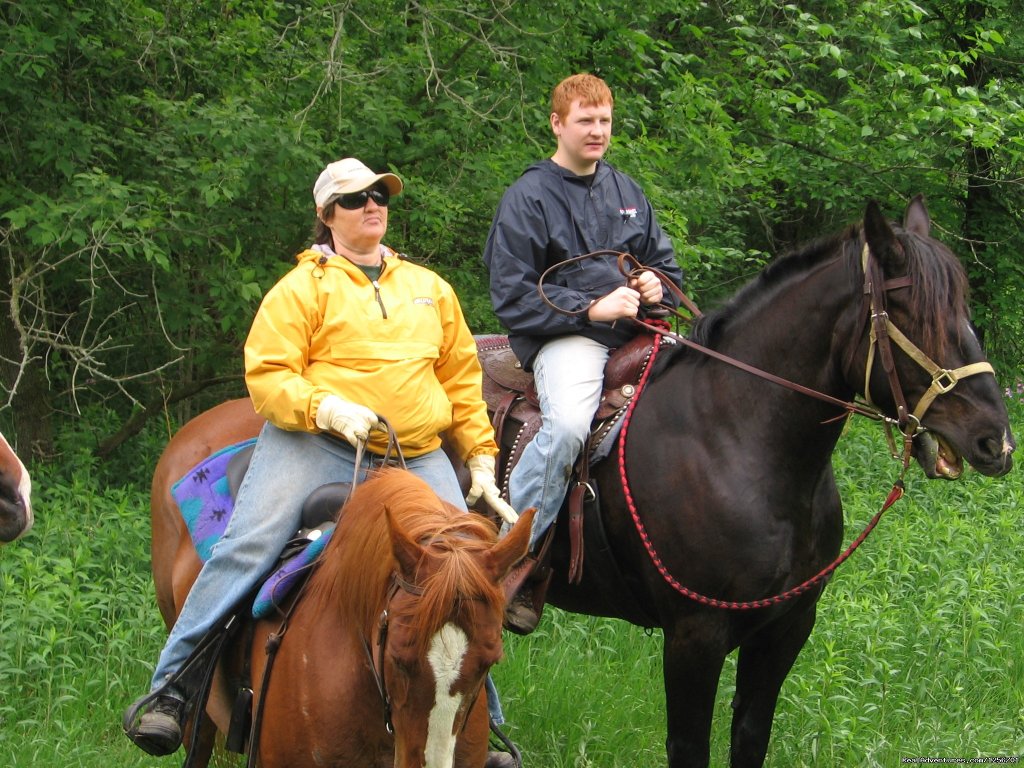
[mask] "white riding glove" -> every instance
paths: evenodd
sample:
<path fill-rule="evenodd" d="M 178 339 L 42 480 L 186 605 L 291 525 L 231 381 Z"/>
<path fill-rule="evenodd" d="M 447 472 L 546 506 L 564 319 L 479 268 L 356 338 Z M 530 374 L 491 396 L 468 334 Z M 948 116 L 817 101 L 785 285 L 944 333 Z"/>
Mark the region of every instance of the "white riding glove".
<path fill-rule="evenodd" d="M 472 505 L 482 496 L 485 502 L 508 524 L 514 524 L 518 519 L 518 515 L 514 509 L 502 499 L 495 481 L 495 460 L 493 456 L 484 454 L 477 454 L 466 463 L 471 475 L 471 487 L 466 498 L 467 505 Z"/>
<path fill-rule="evenodd" d="M 327 395 L 320 404 L 316 414 L 316 424 L 321 429 L 337 433 L 353 446 L 357 447 L 360 441 L 366 441 L 371 430 L 379 425 L 379 420 L 376 414 L 365 406 L 344 400 L 334 395 Z"/>

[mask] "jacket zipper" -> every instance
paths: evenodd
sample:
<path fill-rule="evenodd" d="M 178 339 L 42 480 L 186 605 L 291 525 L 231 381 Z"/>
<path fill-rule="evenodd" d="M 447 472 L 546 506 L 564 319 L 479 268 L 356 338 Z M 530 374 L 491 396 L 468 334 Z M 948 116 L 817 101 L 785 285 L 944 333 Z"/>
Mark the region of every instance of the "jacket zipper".
<path fill-rule="evenodd" d="M 381 297 L 379 284 L 377 280 L 372 280 L 371 282 L 374 288 L 375 294 L 375 299 L 380 307 L 382 314 L 383 319 L 388 319 L 387 313 Z"/>

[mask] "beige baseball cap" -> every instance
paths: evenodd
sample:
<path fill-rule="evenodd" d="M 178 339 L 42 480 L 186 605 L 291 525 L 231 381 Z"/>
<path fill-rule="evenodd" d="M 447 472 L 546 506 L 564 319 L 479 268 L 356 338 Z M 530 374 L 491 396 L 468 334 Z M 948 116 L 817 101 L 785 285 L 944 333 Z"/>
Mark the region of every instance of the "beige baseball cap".
<path fill-rule="evenodd" d="M 400 194 L 404 185 L 397 175 L 388 172 L 380 174 L 375 173 L 358 159 L 352 158 L 345 158 L 329 164 L 320 174 L 313 188 L 313 193 L 316 206 L 321 208 L 338 195 L 362 191 L 382 180 L 392 195 Z"/>

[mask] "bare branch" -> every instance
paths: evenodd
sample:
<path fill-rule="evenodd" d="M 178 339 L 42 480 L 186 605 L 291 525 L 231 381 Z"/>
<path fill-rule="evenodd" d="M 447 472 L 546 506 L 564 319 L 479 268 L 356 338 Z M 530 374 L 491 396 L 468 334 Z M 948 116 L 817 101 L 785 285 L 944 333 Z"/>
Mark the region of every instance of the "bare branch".
<path fill-rule="evenodd" d="M 42 365 L 47 379 L 52 385 L 51 368 L 58 361 L 69 373 L 69 394 L 76 412 L 80 412 L 79 395 L 102 384 L 111 386 L 133 404 L 140 404 L 128 385 L 143 381 L 180 364 L 187 350 L 173 343 L 163 321 L 154 274 L 150 280 L 152 295 L 131 289 L 121 276 L 126 271 L 115 263 L 123 252 L 137 243 L 121 241 L 123 234 L 115 222 L 133 212 L 128 203 L 119 215 L 91 226 L 89 240 L 79 248 L 68 248 L 75 216 L 71 216 L 56 241 L 44 247 L 32 258 L 23 255 L 18 232 L 12 227 L 0 229 L 0 259 L 6 261 L 7 291 L 0 290 L 13 330 L 13 343 L 8 343 L 0 360 L 14 372 L 0 384 L 0 409 L 11 407 L 30 365 Z M 123 363 L 137 340 L 127 340 L 116 326 L 128 313 L 148 306 L 154 306 L 160 334 L 177 356 L 142 370 L 132 370 Z M 54 273 L 81 275 L 74 280 L 85 292 L 74 308 L 52 308 L 50 296 Z M 111 297 L 121 296 L 125 300 L 112 303 Z M 76 232 L 83 231 L 79 220 Z"/>

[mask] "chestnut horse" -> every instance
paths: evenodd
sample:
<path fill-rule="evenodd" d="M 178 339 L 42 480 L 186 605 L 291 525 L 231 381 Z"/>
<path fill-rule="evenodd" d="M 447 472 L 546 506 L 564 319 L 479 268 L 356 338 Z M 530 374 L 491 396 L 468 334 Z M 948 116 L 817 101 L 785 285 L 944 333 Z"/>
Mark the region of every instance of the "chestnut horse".
<path fill-rule="evenodd" d="M 358 485 L 345 504 L 338 526 L 290 614 L 283 633 L 281 618 L 255 621 L 251 646 L 237 643 L 224 656 L 205 715 L 193 765 L 206 766 L 212 750 L 213 725 L 227 733 L 238 672 L 249 661 L 254 690 L 260 692 L 267 661 L 267 640 L 273 633 L 282 637 L 262 702 L 257 692 L 255 707 L 263 706 L 256 750 L 262 768 L 339 765 L 355 768 L 481 768 L 488 755 L 489 720 L 483 681 L 502 654 L 503 577 L 526 553 L 532 512 L 499 542 L 495 525 L 480 514 L 466 513 L 440 500 L 421 479 L 402 469 L 383 469 Z M 256 434 L 262 422 L 246 399 L 220 404 L 187 423 L 170 441 L 155 470 L 152 493 L 153 573 L 160 607 L 169 628 L 201 566 L 170 490 L 172 484 L 209 453 Z"/>
<path fill-rule="evenodd" d="M 10 542 L 26 534 L 33 525 L 34 519 L 31 504 L 31 481 L 28 471 L 9 444 L 4 436 L 0 433 L 0 543 Z"/>

